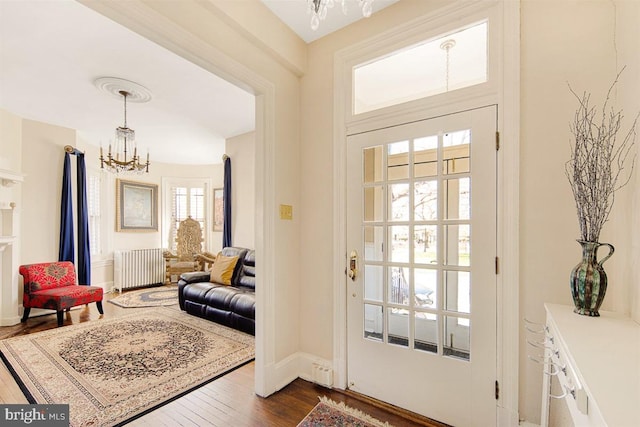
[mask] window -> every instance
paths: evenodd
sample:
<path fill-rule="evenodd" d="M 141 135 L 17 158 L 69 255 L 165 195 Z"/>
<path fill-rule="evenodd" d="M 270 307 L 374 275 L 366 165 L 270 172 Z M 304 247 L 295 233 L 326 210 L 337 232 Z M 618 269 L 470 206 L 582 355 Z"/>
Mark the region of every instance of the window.
<path fill-rule="evenodd" d="M 205 195 L 205 187 L 203 183 L 198 186 L 172 186 L 170 194 L 171 206 L 171 219 L 169 233 L 169 247 L 171 251 L 176 249 L 176 240 L 177 231 L 180 222 L 186 219 L 190 216 L 195 220 L 199 222 L 205 239 L 207 235 L 206 220 Z"/>
<path fill-rule="evenodd" d="M 480 84 L 488 81 L 488 68 L 487 21 L 460 29 L 421 43 L 403 49 L 354 67 L 353 72 L 354 91 L 353 114 L 359 114 Z"/>
<path fill-rule="evenodd" d="M 88 176 L 87 195 L 88 214 L 88 221 L 90 245 L 90 251 L 91 255 L 102 255 L 101 215 L 101 180 L 99 174 L 89 173 Z"/>

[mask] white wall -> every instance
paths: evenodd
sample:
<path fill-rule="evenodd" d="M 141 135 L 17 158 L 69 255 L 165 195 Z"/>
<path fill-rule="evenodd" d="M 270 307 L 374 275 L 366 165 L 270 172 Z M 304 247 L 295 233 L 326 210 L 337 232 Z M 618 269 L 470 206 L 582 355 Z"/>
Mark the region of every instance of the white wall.
<path fill-rule="evenodd" d="M 18 307 L 21 301 L 22 295 L 18 279 L 19 275 L 18 270 L 20 263 L 20 215 L 23 210 L 22 201 L 22 183 L 11 185 L 0 185 L 0 236 L 13 238 L 8 246 L 0 245 L 0 326 L 13 325 L 19 321 L 19 312 Z M 0 169 L 14 177 L 22 175 L 22 167 L 21 163 L 22 155 L 22 122 L 21 118 L 0 108 Z"/>
<path fill-rule="evenodd" d="M 100 172 L 98 147 L 85 140 L 74 130 L 36 121 L 23 119 L 0 109 L 2 123 L 2 152 L 0 152 L 3 168 L 24 173 L 26 181 L 10 191 L 24 190 L 24 198 L 16 210 L 21 225 L 20 240 L 12 249 L 19 252 L 19 264 L 23 264 L 56 260 L 58 256 L 62 175 L 65 145 L 72 145 L 84 152 L 87 171 Z M 105 253 L 101 256 L 92 256 L 92 284 L 110 289 L 113 279 L 113 251 L 146 248 L 164 247 L 160 229 L 153 232 L 116 232 L 115 220 L 116 200 L 116 178 L 158 185 L 158 224 L 163 222 L 162 201 L 162 178 L 199 178 L 212 181 L 207 200 L 212 200 L 212 189 L 223 187 L 223 167 L 221 163 L 206 165 L 178 165 L 154 162 L 152 153 L 149 174 L 117 176 L 106 172 L 102 172 L 106 201 L 104 211 L 106 226 L 103 234 Z M 234 218 L 234 237 L 236 244 L 254 248 L 255 196 L 255 134 L 249 133 L 229 140 L 228 151 L 233 156 L 234 190 L 233 202 Z M 222 249 L 221 233 L 208 229 L 206 249 L 214 253 Z M 75 182 L 75 160 L 72 155 L 72 181 Z"/>
<path fill-rule="evenodd" d="M 592 104 L 600 106 L 624 59 L 616 49 L 620 46 L 637 45 L 637 17 L 618 20 L 616 29 L 616 7 L 624 3 L 627 10 L 634 8 L 630 2 L 526 0 L 522 2 L 521 73 L 521 153 L 520 222 L 521 230 L 520 267 L 521 317 L 540 322 L 544 320 L 543 303 L 550 302 L 571 305 L 568 277 L 573 266 L 579 262 L 581 254 L 577 240 L 579 233 L 573 200 L 564 170 L 564 164 L 569 157 L 570 122 L 576 109 L 576 101 L 566 88 L 569 81 L 577 93 L 592 92 Z M 611 242 L 618 250 L 612 259 L 604 265 L 609 277 L 609 285 L 602 309 L 629 313 L 629 293 L 638 284 L 632 285 L 629 272 L 632 256 L 629 249 L 632 235 L 629 231 L 632 219 L 627 213 L 627 196 L 622 193 L 614 206 L 610 222 L 605 225 L 600 241 Z M 520 361 L 520 416 L 534 422 L 539 422 L 541 375 L 541 368 L 525 358 L 531 351 L 521 339 Z M 640 82 L 636 70 L 626 70 L 619 84 L 618 93 L 638 93 Z M 637 95 L 632 101 L 627 101 L 628 115 L 638 111 Z M 627 50 L 626 56 L 637 55 L 637 46 L 633 53 Z M 633 185 L 623 191 L 634 191 Z M 637 56 L 633 63 L 637 66 Z"/>
<path fill-rule="evenodd" d="M 21 264 L 53 261 L 58 260 L 60 224 L 62 177 L 64 157 L 64 145 L 76 145 L 76 134 L 75 130 L 26 119 L 22 123 L 22 171 L 26 175 L 22 185 L 23 191 L 23 209 L 21 215 Z"/>
<path fill-rule="evenodd" d="M 640 2 L 631 0 L 615 1 L 617 22 L 616 31 L 617 69 L 626 66 L 623 76 L 624 85 L 616 92 L 619 102 L 617 106 L 625 111 L 625 122 L 628 126 L 633 118 L 640 112 L 640 29 Z M 638 159 L 640 159 L 640 139 L 636 139 L 636 170 L 631 184 L 627 190 L 628 200 L 616 207 L 616 213 L 623 213 L 629 215 L 626 222 L 621 223 L 622 227 L 618 227 L 619 232 L 624 236 L 640 236 L 640 176 Z M 640 323 L 640 238 L 630 238 L 630 245 L 626 249 L 630 258 L 629 276 L 624 278 L 632 284 L 626 297 L 626 301 L 631 304 L 631 312 L 634 319 Z"/>
<path fill-rule="evenodd" d="M 231 158 L 232 184 L 232 245 L 242 247 L 255 248 L 255 155 L 255 132 L 251 132 L 231 138 L 226 141 L 226 154 Z M 222 240 L 222 232 L 217 232 L 219 239 Z"/>
<path fill-rule="evenodd" d="M 22 131 L 21 118 L 7 111 L 0 108 L 0 169 L 8 170 L 12 170 L 16 172 L 20 172 L 21 160 L 22 157 L 21 146 Z"/>
<path fill-rule="evenodd" d="M 267 172 L 266 182 L 261 178 L 256 178 L 265 192 L 257 195 L 256 211 L 259 218 L 268 218 L 256 231 L 256 236 L 268 233 L 268 239 L 264 239 L 265 248 L 274 261 L 259 268 L 273 278 L 272 288 L 268 290 L 270 318 L 267 325 L 259 325 L 269 333 L 268 354 L 258 354 L 269 373 L 257 379 L 257 388 L 273 392 L 273 384 L 295 379 L 293 371 L 297 365 L 288 363 L 286 359 L 298 352 L 299 322 L 299 298 L 300 268 L 298 263 L 290 261 L 300 259 L 300 225 L 294 214 L 294 221 L 280 221 L 275 219 L 277 206 L 281 203 L 293 204 L 295 212 L 300 205 L 300 139 L 299 122 L 300 112 L 298 76 L 284 63 L 299 64 L 299 50 L 291 56 L 291 61 L 284 59 L 279 48 L 274 58 L 274 49 L 265 49 L 255 26 L 247 25 L 247 19 L 260 23 L 260 31 L 267 28 L 290 40 L 293 36 L 259 0 L 251 0 L 252 11 L 249 17 L 239 8 L 224 8 L 225 3 L 187 1 L 175 2 L 100 2 L 81 0 L 84 4 L 207 69 L 251 91 L 250 83 L 260 88 L 258 109 L 267 101 L 274 103 L 263 110 L 274 119 L 265 121 L 265 127 L 258 126 L 260 142 L 266 138 L 273 142 L 267 157 L 273 161 L 266 166 L 263 158 L 255 169 Z M 299 45 L 302 41 L 296 38 L 292 44 Z M 264 213 L 265 206 L 274 210 Z M 264 312 L 258 306 L 257 316 Z M 256 12 L 261 18 L 256 20 Z"/>
<path fill-rule="evenodd" d="M 147 5 L 166 19 L 180 26 L 218 49 L 224 54 L 261 76 L 271 83 L 275 89 L 276 96 L 274 108 L 275 128 L 268 130 L 274 132 L 275 140 L 273 169 L 275 173 L 273 182 L 265 183 L 272 190 L 275 198 L 269 202 L 274 206 L 284 203 L 299 206 L 300 185 L 299 148 L 299 86 L 297 76 L 285 68 L 267 52 L 255 45 L 254 40 L 219 17 L 214 4 L 185 2 L 154 2 Z M 290 261 L 299 258 L 299 223 L 294 215 L 294 221 L 274 221 L 273 226 L 274 240 L 266 243 L 276 255 L 273 270 L 277 278 L 273 291 L 274 305 L 272 309 L 275 316 L 269 327 L 275 338 L 274 354 L 267 355 L 269 365 L 281 361 L 298 351 L 299 321 L 299 264 Z M 270 25 L 270 21 L 265 18 L 261 25 Z M 215 63 L 216 57 L 208 58 Z M 236 19 L 242 20 L 242 15 Z"/>
<path fill-rule="evenodd" d="M 544 320 L 543 302 L 571 304 L 568 281 L 569 272 L 580 259 L 580 249 L 577 243 L 578 229 L 572 197 L 563 166 L 569 155 L 569 123 L 575 110 L 575 102 L 567 88 L 567 81 L 578 91 L 592 91 L 594 101 L 602 97 L 615 77 L 616 57 L 613 43 L 615 10 L 613 3 L 602 0 L 588 1 L 524 0 L 522 4 L 521 73 L 521 139 L 520 272 L 521 316 L 539 322 Z M 301 350 L 332 360 L 332 330 L 326 314 L 332 311 L 331 241 L 326 237 L 332 235 L 332 190 L 331 173 L 333 56 L 336 51 L 376 33 L 429 11 L 426 2 L 402 1 L 365 20 L 309 45 L 309 68 L 302 80 L 302 135 L 305 142 L 302 148 L 302 197 L 303 205 L 301 234 L 303 255 L 301 259 L 303 271 L 315 271 L 301 286 Z M 527 348 L 522 342 L 520 358 L 520 416 L 535 423 L 539 421 L 542 372 L 538 366 L 527 360 Z M 603 309 L 629 312 L 630 281 L 618 279 L 628 274 L 631 256 L 628 250 L 622 249 L 605 266 L 611 278 L 611 284 Z M 637 15 L 625 13 L 625 17 L 618 20 L 617 37 L 618 53 L 637 65 Z M 626 248 L 630 242 L 629 226 L 632 220 L 622 202 L 614 208 L 615 216 L 605 228 L 604 238 L 621 248 Z M 637 71 L 627 71 L 620 92 L 638 93 Z M 627 108 L 638 109 L 637 96 L 627 96 Z M 628 11 L 636 7 L 632 2 L 616 2 L 617 6 Z"/>
<path fill-rule="evenodd" d="M 333 241 L 334 227 L 339 225 L 333 223 L 333 188 L 340 183 L 333 183 L 333 90 L 334 56 L 337 51 L 434 10 L 448 2 L 426 2 L 418 0 L 404 0 L 352 25 L 309 44 L 308 57 L 308 69 L 302 80 L 302 110 L 301 119 L 303 140 L 301 162 L 302 201 L 301 212 L 301 256 L 297 257 L 303 270 L 314 274 L 306 274 L 300 283 L 301 289 L 300 309 L 303 314 L 300 319 L 301 324 L 300 345 L 301 351 L 321 357 L 327 360 L 333 360 Z"/>
<path fill-rule="evenodd" d="M 61 184 L 64 155 L 63 145 L 72 145 L 85 153 L 85 162 L 88 171 L 100 171 L 98 147 L 76 138 L 75 130 L 30 120 L 23 120 L 23 143 L 24 157 L 23 172 L 29 176 L 24 182 L 25 194 L 25 212 L 23 216 L 23 237 L 25 241 L 22 253 L 23 263 L 57 259 L 59 237 Z M 108 234 L 104 237 L 109 240 L 106 256 L 111 257 L 113 249 L 122 250 L 161 247 L 160 231 L 148 232 L 116 232 L 115 220 L 116 192 L 116 178 L 139 182 L 160 185 L 162 176 L 182 177 L 209 177 L 216 176 L 215 172 L 221 165 L 176 165 L 154 162 L 152 153 L 150 172 L 140 175 L 115 175 L 105 172 L 107 201 L 104 211 L 106 217 Z M 161 203 L 161 189 L 159 188 L 158 202 L 159 224 L 162 220 Z M 44 153 L 35 157 L 29 153 Z M 222 185 L 221 179 L 217 184 Z M 40 237 L 38 243 L 36 236 Z"/>
<path fill-rule="evenodd" d="M 125 176 L 119 178 L 126 180 L 158 185 L 158 199 L 159 225 L 165 220 L 162 209 L 164 193 L 162 183 L 162 178 L 200 178 L 204 181 L 212 178 L 212 187 L 214 188 L 222 185 L 221 164 L 199 165 L 179 165 L 157 162 L 153 162 L 153 153 L 151 153 L 151 166 L 148 174 Z M 114 231 L 112 248 L 120 250 L 167 247 L 167 237 L 161 235 L 162 230 L 150 232 L 139 232 L 115 231 L 115 217 L 108 222 L 112 225 L 110 231 Z M 114 193 L 109 195 L 115 214 L 115 199 L 116 177 L 108 173 L 109 189 Z M 207 232 L 207 249 L 213 250 L 212 243 L 214 238 L 212 230 L 203 230 L 203 234 Z M 207 200 L 212 201 L 212 188 L 208 188 Z"/>
<path fill-rule="evenodd" d="M 274 189 L 273 207 L 285 202 L 294 206 L 294 221 L 277 221 L 273 224 L 275 241 L 269 243 L 277 254 L 274 270 L 277 281 L 273 292 L 275 317 L 269 327 L 274 327 L 275 351 L 267 357 L 269 363 L 284 361 L 291 353 L 304 352 L 329 360 L 333 359 L 331 314 L 333 309 L 332 281 L 333 189 L 332 174 L 333 56 L 336 51 L 448 3 L 404 0 L 373 16 L 308 46 L 308 70 L 301 80 L 246 32 L 248 27 L 233 25 L 233 21 L 242 21 L 242 16 L 229 11 L 222 14 L 215 10 L 215 3 L 154 2 L 147 5 L 169 22 L 176 24 L 263 77 L 275 86 L 275 180 L 264 185 Z M 591 90 L 594 102 L 602 97 L 623 61 L 636 68 L 625 74 L 620 100 L 631 116 L 638 105 L 637 4 L 633 1 L 524 0 L 522 4 L 521 65 L 521 139 L 520 272 L 521 316 L 536 321 L 543 321 L 543 301 L 571 304 L 568 286 L 568 273 L 581 257 L 576 241 L 578 230 L 570 190 L 563 172 L 569 149 L 569 123 L 576 106 L 565 85 L 568 80 L 576 90 Z M 527 349 L 522 342 L 520 358 L 520 416 L 532 422 L 539 421 L 541 371 L 526 359 Z M 605 228 L 604 237 L 619 248 L 629 247 L 632 234 L 624 234 L 631 227 L 637 231 L 640 178 L 628 190 L 634 197 L 636 216 L 612 220 Z M 639 288 L 624 282 L 610 285 L 604 308 L 628 311 L 632 308 L 628 296 L 632 294 L 638 302 Z M 629 255 L 619 251 L 605 266 L 611 277 L 623 277 L 630 264 Z M 172 44 L 159 36 L 156 41 L 170 48 Z M 207 64 L 215 63 L 213 51 Z M 636 266 L 634 279 L 640 283 Z"/>

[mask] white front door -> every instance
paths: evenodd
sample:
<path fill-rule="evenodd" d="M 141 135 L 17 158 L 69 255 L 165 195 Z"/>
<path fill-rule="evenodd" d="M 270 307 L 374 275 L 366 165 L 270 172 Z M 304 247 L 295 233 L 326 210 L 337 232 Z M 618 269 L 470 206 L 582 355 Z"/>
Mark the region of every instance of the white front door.
<path fill-rule="evenodd" d="M 349 264 L 350 276 L 347 280 L 348 367 L 348 387 L 353 390 L 455 426 L 490 426 L 496 423 L 496 272 L 496 106 L 492 106 L 347 137 L 347 240 L 349 255 L 355 258 Z"/>

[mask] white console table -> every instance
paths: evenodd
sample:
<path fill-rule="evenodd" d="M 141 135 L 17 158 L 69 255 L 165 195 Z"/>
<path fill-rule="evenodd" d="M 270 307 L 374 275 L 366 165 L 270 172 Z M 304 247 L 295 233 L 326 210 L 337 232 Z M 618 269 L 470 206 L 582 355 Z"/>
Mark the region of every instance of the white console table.
<path fill-rule="evenodd" d="M 550 393 L 550 375 L 556 375 L 563 391 L 565 400 L 575 426 L 591 426 L 630 427 L 640 426 L 640 325 L 629 318 L 612 312 L 600 311 L 601 317 L 591 317 L 574 314 L 572 306 L 545 304 L 546 314 L 545 367 L 544 371 L 541 427 L 546 427 L 548 423 Z"/>

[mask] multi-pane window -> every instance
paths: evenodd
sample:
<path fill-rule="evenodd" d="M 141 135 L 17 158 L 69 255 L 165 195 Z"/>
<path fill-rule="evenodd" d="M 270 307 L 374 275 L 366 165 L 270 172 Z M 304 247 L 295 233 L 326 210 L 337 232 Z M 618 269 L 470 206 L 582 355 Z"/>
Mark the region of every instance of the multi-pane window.
<path fill-rule="evenodd" d="M 471 275 L 470 252 L 471 224 L 470 194 L 471 184 L 470 154 L 471 129 L 459 129 L 365 148 L 363 152 L 363 235 L 365 244 L 364 261 L 364 338 L 407 347 L 412 345 L 416 350 L 438 353 L 438 339 L 447 338 L 442 347 L 443 354 L 469 360 L 470 293 Z M 413 322 L 413 341 L 411 345 L 409 329 Z M 445 325 L 441 336 L 438 327 L 438 322 Z M 388 331 L 385 339 L 385 311 Z"/>
<path fill-rule="evenodd" d="M 96 174 L 88 174 L 87 193 L 88 221 L 90 245 L 90 253 L 93 255 L 101 255 L 102 251 L 101 220 L 101 182 L 100 175 Z"/>
<path fill-rule="evenodd" d="M 206 236 L 206 220 L 205 197 L 205 190 L 204 186 L 176 186 L 171 188 L 170 199 L 171 197 L 171 208 L 170 239 L 169 246 L 171 250 L 176 250 L 176 237 L 179 223 L 189 217 L 199 222 L 204 236 Z"/>

